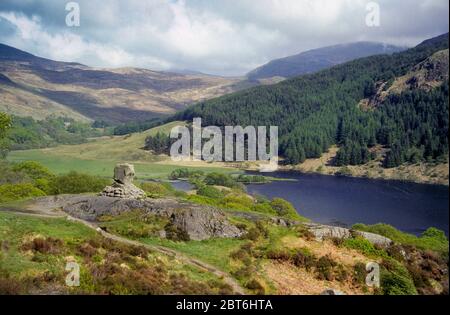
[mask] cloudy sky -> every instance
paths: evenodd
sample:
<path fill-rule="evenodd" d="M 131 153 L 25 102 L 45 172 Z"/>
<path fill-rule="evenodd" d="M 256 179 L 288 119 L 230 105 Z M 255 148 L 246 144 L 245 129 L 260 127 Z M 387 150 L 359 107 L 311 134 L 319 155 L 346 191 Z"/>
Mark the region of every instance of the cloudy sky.
<path fill-rule="evenodd" d="M 0 42 L 47 58 L 64 61 L 75 61 L 98 67 L 118 67 L 133 66 L 159 70 L 187 69 L 222 75 L 241 75 L 270 60 L 298 53 L 310 49 L 339 43 L 359 41 L 376 41 L 402 45 L 413 46 L 425 39 L 447 32 L 449 28 L 449 0 L 376 0 L 380 8 L 380 27 L 370 27 L 366 26 L 367 5 L 371 0 L 159 0 L 77 0 L 80 7 L 80 27 L 70 27 L 66 26 L 66 4 L 70 1 L 60 0 L 0 0 Z"/>

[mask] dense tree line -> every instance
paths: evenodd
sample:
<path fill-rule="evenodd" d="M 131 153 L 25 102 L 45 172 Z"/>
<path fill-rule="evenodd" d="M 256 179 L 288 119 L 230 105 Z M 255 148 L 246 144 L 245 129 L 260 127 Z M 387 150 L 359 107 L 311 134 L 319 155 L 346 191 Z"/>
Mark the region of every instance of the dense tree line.
<path fill-rule="evenodd" d="M 395 78 L 406 74 L 410 69 L 436 52 L 448 48 L 448 35 L 443 35 L 404 52 L 391 55 L 379 55 L 357 60 L 314 74 L 302 76 L 271 86 L 257 87 L 197 104 L 174 116 L 170 120 L 191 120 L 196 117 L 201 117 L 203 125 L 223 126 L 228 125 L 279 126 L 280 144 L 280 154 L 285 157 L 287 163 L 299 163 L 308 158 L 317 158 L 333 144 L 338 144 L 341 148 L 336 160 L 338 165 L 362 164 L 373 158 L 370 148 L 379 143 L 391 149 L 390 153 L 386 156 L 385 167 L 392 167 L 407 162 L 442 159 L 448 154 L 448 82 L 431 92 L 416 90 L 407 91 L 399 95 L 392 95 L 376 109 L 365 111 L 358 108 L 359 100 L 373 96 L 376 92 L 376 82 L 387 82 L 385 88 L 391 85 Z"/>
<path fill-rule="evenodd" d="M 5 157 L 8 150 L 8 144 L 6 140 L 5 141 L 6 134 L 8 130 L 11 126 L 11 117 L 8 115 L 4 113 L 0 112 L 0 159 L 4 158 Z"/>
<path fill-rule="evenodd" d="M 113 132 L 114 135 L 125 135 L 133 133 L 141 132 L 155 127 L 161 125 L 162 123 L 161 119 L 157 118 L 155 118 L 150 120 L 144 121 L 134 121 L 125 123 L 114 127 Z"/>
<path fill-rule="evenodd" d="M 96 137 L 111 134 L 107 129 L 101 128 L 101 129 L 93 127 L 94 124 L 79 122 L 69 118 L 50 116 L 42 120 L 36 120 L 31 117 L 23 117 L 13 116 L 11 127 L 6 136 L 10 150 L 21 150 L 50 147 L 60 144 L 77 144 L 86 142 L 88 137 Z"/>
<path fill-rule="evenodd" d="M 160 132 L 159 131 L 156 135 L 148 136 L 145 141 L 145 144 L 144 149 L 150 151 L 154 152 L 153 153 L 158 155 L 163 154 L 169 155 L 170 153 L 170 149 L 171 145 L 176 139 L 175 140 L 170 138 L 167 134 Z"/>

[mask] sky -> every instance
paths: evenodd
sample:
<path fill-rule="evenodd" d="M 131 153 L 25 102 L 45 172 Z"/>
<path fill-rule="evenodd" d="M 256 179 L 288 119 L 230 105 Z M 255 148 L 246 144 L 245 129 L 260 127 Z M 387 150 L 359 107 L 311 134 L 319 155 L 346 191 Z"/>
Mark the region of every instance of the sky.
<path fill-rule="evenodd" d="M 45 58 L 62 61 L 79 62 L 90 66 L 103 68 L 138 67 L 156 70 L 193 70 L 216 75 L 239 76 L 271 60 L 330 45 L 360 41 L 373 41 L 404 46 L 413 46 L 428 38 L 449 32 L 449 0 L 219 0 L 77 0 L 80 11 L 80 26 L 67 26 L 66 17 L 74 11 L 66 11 L 67 0 L 0 0 L 0 42 Z M 378 10 L 373 8 L 373 1 L 379 9 L 379 24 L 367 26 L 367 15 L 373 16 Z"/>

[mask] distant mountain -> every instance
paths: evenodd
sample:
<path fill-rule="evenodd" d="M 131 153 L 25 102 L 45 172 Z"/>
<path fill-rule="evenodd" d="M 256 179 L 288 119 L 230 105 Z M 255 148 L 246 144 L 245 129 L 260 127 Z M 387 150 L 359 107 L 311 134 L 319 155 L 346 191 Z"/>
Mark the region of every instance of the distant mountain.
<path fill-rule="evenodd" d="M 290 78 L 301 75 L 316 72 L 340 64 L 353 60 L 364 57 L 381 54 L 390 54 L 404 50 L 407 48 L 372 42 L 358 42 L 356 43 L 344 44 L 332 46 L 311 50 L 292 56 L 271 61 L 247 74 L 248 79 L 253 81 L 258 80 L 274 78 Z"/>
<path fill-rule="evenodd" d="M 195 117 L 201 117 L 203 125 L 279 126 L 280 154 L 288 164 L 298 164 L 310 158 L 319 158 L 333 146 L 340 147 L 334 162 L 334 166 L 361 165 L 382 157 L 385 168 L 396 167 L 405 163 L 435 162 L 440 163 L 448 161 L 448 131 L 449 127 L 448 70 L 448 33 L 427 41 L 414 48 L 392 55 L 377 55 L 359 59 L 315 73 L 296 77 L 274 85 L 257 87 L 197 104 L 174 116 L 173 120 L 191 120 Z"/>
<path fill-rule="evenodd" d="M 0 44 L 0 111 L 20 116 L 31 116 L 37 119 L 41 119 L 50 115 L 63 116 L 85 121 L 100 120 L 117 123 L 122 122 L 147 120 L 164 115 L 171 114 L 195 102 L 219 96 L 240 89 L 237 85 L 238 79 L 233 79 L 195 73 L 182 73 L 160 72 L 143 69 L 130 68 L 114 69 L 96 69 L 77 63 L 60 62 L 38 57 L 10 46 Z"/>

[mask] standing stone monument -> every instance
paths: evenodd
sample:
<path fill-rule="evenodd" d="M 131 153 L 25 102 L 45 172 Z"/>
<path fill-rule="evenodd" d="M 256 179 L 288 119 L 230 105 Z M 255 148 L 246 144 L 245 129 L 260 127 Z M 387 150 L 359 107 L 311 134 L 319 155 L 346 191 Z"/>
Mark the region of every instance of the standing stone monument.
<path fill-rule="evenodd" d="M 105 187 L 100 195 L 103 196 L 119 198 L 126 199 L 138 199 L 145 198 L 145 192 L 133 184 L 133 181 L 135 174 L 134 166 L 131 164 L 117 164 L 114 170 L 114 183 L 110 186 Z"/>

